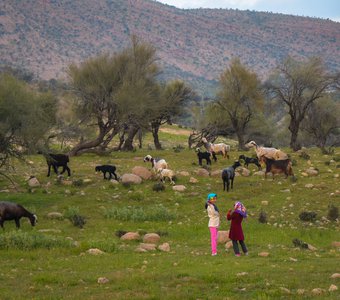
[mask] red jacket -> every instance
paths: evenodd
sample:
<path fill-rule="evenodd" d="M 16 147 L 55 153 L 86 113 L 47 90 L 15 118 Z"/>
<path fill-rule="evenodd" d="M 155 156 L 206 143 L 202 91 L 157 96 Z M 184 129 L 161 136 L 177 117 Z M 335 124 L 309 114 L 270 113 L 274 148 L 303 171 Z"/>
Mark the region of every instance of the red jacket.
<path fill-rule="evenodd" d="M 243 217 L 238 213 L 234 211 L 229 210 L 227 214 L 227 220 L 231 220 L 231 224 L 229 234 L 229 238 L 232 240 L 244 240 L 244 236 L 241 223 L 242 223 Z"/>

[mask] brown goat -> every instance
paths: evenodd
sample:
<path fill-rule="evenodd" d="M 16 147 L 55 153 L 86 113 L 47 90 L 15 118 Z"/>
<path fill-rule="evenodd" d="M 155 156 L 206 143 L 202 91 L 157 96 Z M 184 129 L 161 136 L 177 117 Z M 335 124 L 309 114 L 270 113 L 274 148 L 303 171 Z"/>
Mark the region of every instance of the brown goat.
<path fill-rule="evenodd" d="M 266 165 L 265 178 L 267 178 L 267 173 L 272 173 L 274 180 L 274 175 L 283 173 L 287 176 L 284 178 L 288 178 L 288 175 L 294 176 L 293 170 L 292 167 L 292 163 L 290 159 L 278 160 L 276 160 L 270 159 L 262 155 L 261 159 L 265 164 Z"/>

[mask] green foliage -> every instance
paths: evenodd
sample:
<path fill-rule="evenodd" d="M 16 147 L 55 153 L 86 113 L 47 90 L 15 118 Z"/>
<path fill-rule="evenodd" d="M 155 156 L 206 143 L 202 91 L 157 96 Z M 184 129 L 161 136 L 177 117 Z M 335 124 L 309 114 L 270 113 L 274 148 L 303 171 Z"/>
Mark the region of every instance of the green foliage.
<path fill-rule="evenodd" d="M 304 211 L 299 214 L 300 221 L 301 220 L 307 222 L 314 222 L 316 219 L 317 213 L 310 211 Z"/>
<path fill-rule="evenodd" d="M 0 168 L 7 164 L 12 157 L 20 157 L 23 151 L 37 149 L 38 144 L 43 140 L 44 136 L 55 124 L 56 100 L 51 94 L 45 93 L 38 93 L 33 90 L 26 84 L 18 80 L 11 76 L 2 73 L 0 76 Z"/>
<path fill-rule="evenodd" d="M 330 204 L 332 205 L 329 205 L 328 213 L 327 215 L 328 219 L 332 221 L 336 221 L 339 217 L 339 211 L 338 207 L 334 206 L 336 205 Z"/>
<path fill-rule="evenodd" d="M 104 214 L 105 218 L 112 218 L 117 220 L 128 221 L 130 220 L 135 222 L 148 221 L 166 221 L 173 220 L 176 216 L 161 204 L 157 205 L 150 206 L 146 209 L 142 207 L 112 207 L 109 209 L 105 209 Z"/>
<path fill-rule="evenodd" d="M 40 233 L 32 232 L 10 231 L 11 232 L 6 232 L 0 235 L 0 249 L 13 250 L 17 249 L 18 250 L 22 250 L 27 251 L 42 248 L 46 249 L 59 248 L 70 248 L 72 245 L 70 241 L 63 238 L 52 236 L 44 235 Z"/>
<path fill-rule="evenodd" d="M 85 217 L 79 214 L 79 208 L 77 207 L 69 207 L 64 214 L 64 216 L 65 218 L 70 220 L 73 225 L 80 228 L 84 228 L 83 227 L 86 223 Z"/>

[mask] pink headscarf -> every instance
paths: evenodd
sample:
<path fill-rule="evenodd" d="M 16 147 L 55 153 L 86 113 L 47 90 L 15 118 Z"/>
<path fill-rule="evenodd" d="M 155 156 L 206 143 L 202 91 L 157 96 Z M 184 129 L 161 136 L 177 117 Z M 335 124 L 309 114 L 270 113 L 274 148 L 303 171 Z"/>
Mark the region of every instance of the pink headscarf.
<path fill-rule="evenodd" d="M 247 216 L 246 207 L 240 202 L 236 202 L 234 206 L 234 211 L 238 213 L 244 217 L 245 219 Z"/>

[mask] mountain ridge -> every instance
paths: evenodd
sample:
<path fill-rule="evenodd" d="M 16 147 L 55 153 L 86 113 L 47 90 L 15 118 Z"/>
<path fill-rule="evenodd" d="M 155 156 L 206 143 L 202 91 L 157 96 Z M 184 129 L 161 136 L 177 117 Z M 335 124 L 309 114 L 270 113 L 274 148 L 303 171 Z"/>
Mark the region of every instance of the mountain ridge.
<path fill-rule="evenodd" d="M 24 68 L 32 72 L 36 77 L 46 80 L 54 78 L 63 79 L 67 77 L 67 68 L 70 63 L 77 63 L 103 52 L 116 52 L 130 45 L 130 36 L 134 34 L 155 46 L 163 71 L 161 78 L 167 79 L 180 78 L 187 81 L 203 93 L 217 82 L 220 75 L 234 56 L 240 57 L 241 62 L 264 78 L 288 55 L 301 59 L 313 56 L 320 56 L 329 69 L 340 71 L 340 23 L 328 20 L 264 12 L 244 11 L 228 9 L 180 9 L 151 0 L 102 0 L 98 1 L 84 0 L 28 0 L 24 2 L 17 0 L 4 0 L 0 5 L 0 64 Z"/>

